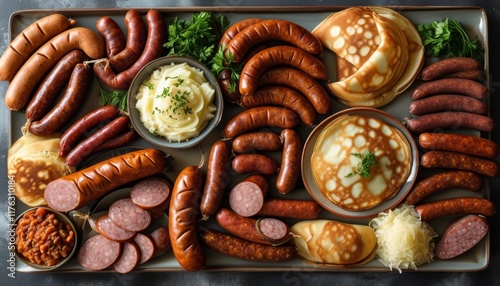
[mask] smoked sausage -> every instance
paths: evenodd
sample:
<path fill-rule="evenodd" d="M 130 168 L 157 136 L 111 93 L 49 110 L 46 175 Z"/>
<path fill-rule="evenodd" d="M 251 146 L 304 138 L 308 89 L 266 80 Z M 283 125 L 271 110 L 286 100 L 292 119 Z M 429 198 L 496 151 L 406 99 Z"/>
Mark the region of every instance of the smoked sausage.
<path fill-rule="evenodd" d="M 413 133 L 421 133 L 431 131 L 446 129 L 453 129 L 464 128 L 487 132 L 491 132 L 495 128 L 496 124 L 493 119 L 487 116 L 467 112 L 455 111 L 444 111 L 442 112 L 437 112 L 418 116 L 414 118 L 405 118 L 404 123 L 409 130 Z"/>
<path fill-rule="evenodd" d="M 213 145 L 210 152 L 205 184 L 201 200 L 200 210 L 204 220 L 207 220 L 209 216 L 213 215 L 219 208 L 224 194 L 224 191 L 229 184 L 230 179 L 228 169 L 229 167 L 230 151 L 228 142 L 224 140 L 218 140 Z"/>
<path fill-rule="evenodd" d="M 413 101 L 410 105 L 409 110 L 411 114 L 416 115 L 421 115 L 435 112 L 446 111 L 460 111 L 473 113 L 480 114 L 488 114 L 488 107 L 484 101 L 468 96 L 464 95 L 446 94 L 441 95 L 436 95 Z"/>
<path fill-rule="evenodd" d="M 87 204 L 93 200 L 124 184 L 149 176 L 156 174 L 165 169 L 170 161 L 170 156 L 168 156 L 160 150 L 150 148 L 136 151 L 113 157 L 66 176 L 61 177 L 47 184 L 44 194 L 45 199 L 50 207 L 61 212 L 66 212 L 77 209 Z"/>
<path fill-rule="evenodd" d="M 255 153 L 253 154 L 239 154 L 234 157 L 231 164 L 232 168 L 235 172 L 240 174 L 257 172 L 257 173 L 269 176 L 275 174 L 278 170 L 279 166 L 276 160 L 269 156 L 264 154 L 259 154 Z"/>
<path fill-rule="evenodd" d="M 241 216 L 234 212 L 230 210 L 225 208 L 221 208 L 216 215 L 216 220 L 221 227 L 230 233 L 243 239 L 254 242 L 264 244 L 271 244 L 270 242 L 264 239 L 260 235 L 257 230 L 256 225 L 257 220 L 252 218 Z"/>
<path fill-rule="evenodd" d="M 114 223 L 111 219 L 108 214 L 103 214 L 105 215 L 100 216 L 95 223 L 95 229 L 102 235 L 111 240 L 119 242 L 123 242 L 127 241 L 133 237 L 137 233 L 134 231 L 125 230 Z"/>
<path fill-rule="evenodd" d="M 102 270 L 112 266 L 115 261 L 117 261 L 122 252 L 122 244 L 116 241 L 110 240 L 99 234 L 97 234 L 86 240 L 82 245 L 77 255 L 77 259 L 80 265 L 89 270 L 96 271 Z"/>
<path fill-rule="evenodd" d="M 292 245 L 284 245 L 278 246 L 266 245 L 248 241 L 237 237 L 232 236 L 216 231 L 207 229 L 202 232 L 201 235 L 202 242 L 209 248 L 217 252 L 247 260 L 261 261 L 278 262 L 289 261 L 296 257 L 297 253 L 297 248 Z"/>
<path fill-rule="evenodd" d="M 265 106 L 256 107 L 245 110 L 231 118 L 227 123 L 224 129 L 224 134 L 226 138 L 234 138 L 249 131 L 259 128 L 269 127 L 282 128 L 294 128 L 299 123 L 299 119 L 296 113 L 289 109 L 281 107 Z"/>
<path fill-rule="evenodd" d="M 430 221 L 435 219 L 454 215 L 475 214 L 486 216 L 492 216 L 495 212 L 495 205 L 489 200 L 481 198 L 469 197 L 461 197 L 459 198 L 446 199 L 423 204 L 416 206 L 415 210 L 421 217 L 422 221 Z"/>
<path fill-rule="evenodd" d="M 413 90 L 412 95 L 412 99 L 415 100 L 421 99 L 432 95 L 441 94 L 460 94 L 470 96 L 482 100 L 486 99 L 489 92 L 488 88 L 483 84 L 473 80 L 458 78 L 446 78 L 444 79 L 439 79 L 425 82 Z"/>
<path fill-rule="evenodd" d="M 5 94 L 5 102 L 7 107 L 12 110 L 16 111 L 25 107 L 29 101 L 36 86 L 49 69 L 50 69 L 65 55 L 71 51 L 76 49 L 80 49 L 84 51 L 88 57 L 95 59 L 100 58 L 104 52 L 104 46 L 103 39 L 95 31 L 82 27 L 75 27 L 58 34 L 47 42 L 34 53 L 19 70 L 10 83 Z"/>
<path fill-rule="evenodd" d="M 465 134 L 425 132 L 419 135 L 418 140 L 420 146 L 428 150 L 435 150 L 452 151 L 492 159 L 498 155 L 500 151 L 498 144 L 493 141 L 488 139 Z"/>
<path fill-rule="evenodd" d="M 282 157 L 278 176 L 276 180 L 276 187 L 280 194 L 287 194 L 293 191 L 297 183 L 300 173 L 301 169 L 302 143 L 301 139 L 298 133 L 293 129 L 284 129 L 281 133 L 281 137 L 283 142 L 283 146 Z"/>
<path fill-rule="evenodd" d="M 103 38 L 104 38 L 106 50 L 106 56 L 109 58 L 114 56 L 120 52 L 125 48 L 125 40 L 126 42 L 125 36 L 117 22 L 112 18 L 108 16 L 103 16 L 96 21 L 96 28 Z"/>
<path fill-rule="evenodd" d="M 178 175 L 173 187 L 172 195 L 169 210 L 169 231 L 173 253 L 180 265 L 187 271 L 196 271 L 204 268 L 206 264 L 206 255 L 200 241 L 198 230 L 198 216 L 199 200 L 201 197 L 202 179 L 202 171 L 196 166 L 186 166 Z"/>
<path fill-rule="evenodd" d="M 226 47 L 226 55 L 231 55 L 236 63 L 244 59 L 248 51 L 254 46 L 260 43 L 273 40 L 283 41 L 291 44 L 313 55 L 319 55 L 322 53 L 323 49 L 322 45 L 318 38 L 302 26 L 286 20 L 281 20 L 269 19 L 267 20 L 259 21 L 247 27 L 236 34 Z"/>
<path fill-rule="evenodd" d="M 232 210 L 240 216 L 247 217 L 255 215 L 261 209 L 267 194 L 269 191 L 269 184 L 264 176 L 258 174 L 254 174 L 247 177 L 233 187 L 229 195 L 229 205 Z"/>
<path fill-rule="evenodd" d="M 46 42 L 55 36 L 71 27 L 76 21 L 68 18 L 61 14 L 55 13 L 42 18 L 29 25 L 18 35 L 17 35 L 7 47 L 0 58 L 0 80 L 5 81 L 13 80 L 12 79 L 22 66 L 36 50 L 42 46 Z"/>
<path fill-rule="evenodd" d="M 252 56 L 244 66 L 240 74 L 239 89 L 241 95 L 248 95 L 254 93 L 258 86 L 258 83 L 262 74 L 268 69 L 280 65 L 288 66 L 299 69 L 315 79 L 326 79 L 326 69 L 322 61 L 303 50 L 290 46 L 274 46 L 261 51 Z"/>
<path fill-rule="evenodd" d="M 136 131 L 134 130 L 128 130 L 110 139 L 104 143 L 98 146 L 95 150 L 95 152 L 103 151 L 106 150 L 110 150 L 125 146 L 126 145 L 133 141 L 138 135 Z"/>
<path fill-rule="evenodd" d="M 139 248 L 135 242 L 131 241 L 128 241 L 123 244 L 122 252 L 117 260 L 113 264 L 113 269 L 119 273 L 125 274 L 133 270 L 139 263 L 141 257 L 141 253 Z"/>
<path fill-rule="evenodd" d="M 124 198 L 116 201 L 112 204 L 109 208 L 108 214 L 113 223 L 119 227 L 128 231 L 132 231 L 137 232 L 141 231 L 147 228 L 151 222 L 151 213 L 147 210 L 143 209 L 137 205 L 129 198 Z"/>
<path fill-rule="evenodd" d="M 260 210 L 256 215 L 258 216 L 273 217 L 291 218 L 300 219 L 317 219 L 321 211 L 320 205 L 314 201 L 308 200 L 304 200 L 272 198 L 267 198 Z"/>
<path fill-rule="evenodd" d="M 425 80 L 433 80 L 444 77 L 449 74 L 463 71 L 478 70 L 483 68 L 481 62 L 472 58 L 466 57 L 454 57 L 452 58 L 448 58 L 441 60 L 429 65 L 422 70 L 420 75 L 420 79 Z"/>
<path fill-rule="evenodd" d="M 233 152 L 240 153 L 252 153 L 260 151 L 276 151 L 282 148 L 283 144 L 282 140 L 276 133 L 268 131 L 262 131 L 258 132 L 253 132 L 242 134 L 238 136 L 232 140 L 232 148 Z"/>
<path fill-rule="evenodd" d="M 230 26 L 224 33 L 221 38 L 219 42 L 219 46 L 226 48 L 231 40 L 240 32 L 247 27 L 263 20 L 264 19 L 258 18 L 248 18 L 239 21 Z"/>
<path fill-rule="evenodd" d="M 151 210 L 158 208 L 169 202 L 170 197 L 171 193 L 171 185 L 167 180 L 162 178 L 158 176 L 155 176 L 147 178 L 141 180 L 132 186 L 130 194 L 130 197 L 133 203 L 142 208 L 142 209 Z"/>
<path fill-rule="evenodd" d="M 468 155 L 456 152 L 446 151 L 429 151 L 421 156 L 421 166 L 428 168 L 435 168 L 456 169 L 474 172 L 478 174 L 490 177 L 495 177 L 498 172 L 498 166 L 494 161 L 487 159 Z"/>

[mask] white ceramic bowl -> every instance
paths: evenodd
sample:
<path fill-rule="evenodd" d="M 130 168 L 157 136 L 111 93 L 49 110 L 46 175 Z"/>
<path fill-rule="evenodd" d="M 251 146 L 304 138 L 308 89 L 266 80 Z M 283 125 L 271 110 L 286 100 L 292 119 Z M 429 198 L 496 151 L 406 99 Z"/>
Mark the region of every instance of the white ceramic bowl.
<path fill-rule="evenodd" d="M 302 157 L 302 176 L 304 183 L 306 189 L 315 201 L 319 203 L 324 209 L 341 218 L 348 219 L 367 219 L 375 217 L 379 213 L 394 208 L 402 202 L 411 189 L 417 176 L 419 161 L 418 151 L 416 143 L 408 129 L 399 121 L 395 118 L 387 113 L 378 109 L 362 107 L 356 107 L 343 110 L 330 116 L 315 127 L 305 142 Z M 341 116 L 346 114 L 351 115 L 360 115 L 373 117 L 383 121 L 402 132 L 410 144 L 412 160 L 410 174 L 396 195 L 372 208 L 360 211 L 353 211 L 342 208 L 327 199 L 319 189 L 314 179 L 311 166 L 311 158 L 316 140 L 324 128 L 331 122 Z"/>
<path fill-rule="evenodd" d="M 217 79 L 207 67 L 194 58 L 181 56 L 166 56 L 153 60 L 141 69 L 132 82 L 127 95 L 127 100 L 128 110 L 131 122 L 134 128 L 141 137 L 150 143 L 159 147 L 182 149 L 190 148 L 197 145 L 207 137 L 219 123 L 222 117 L 224 104 L 221 90 Z M 137 101 L 135 96 L 140 86 L 152 73 L 155 70 L 161 66 L 170 65 L 171 63 L 178 64 L 186 63 L 190 66 L 201 70 L 208 81 L 215 90 L 214 103 L 216 107 L 215 116 L 211 119 L 203 130 L 195 137 L 185 141 L 176 142 L 167 140 L 166 138 L 154 135 L 144 126 L 140 119 L 140 112 L 135 108 Z"/>

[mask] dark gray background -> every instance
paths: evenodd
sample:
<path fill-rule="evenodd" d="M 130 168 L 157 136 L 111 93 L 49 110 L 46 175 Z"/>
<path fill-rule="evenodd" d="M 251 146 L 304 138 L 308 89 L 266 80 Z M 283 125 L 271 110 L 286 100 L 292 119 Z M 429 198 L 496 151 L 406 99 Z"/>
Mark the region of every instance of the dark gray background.
<path fill-rule="evenodd" d="M 8 184 L 6 178 L 6 156 L 9 145 L 9 113 L 4 104 L 0 104 L 0 153 L 2 157 L 0 164 L 1 173 L 0 182 L 1 197 L 0 202 L 0 270 L 0 285 L 127 285 L 152 283 L 166 285 L 322 285 L 481 285 L 500 285 L 500 250 L 496 242 L 500 241 L 500 233 L 498 227 L 500 220 L 497 214 L 491 217 L 491 260 L 487 269 L 480 272 L 419 273 L 407 272 L 400 274 L 396 271 L 379 273 L 303 272 L 200 272 L 193 273 L 183 272 L 152 272 L 123 275 L 112 273 L 87 273 L 83 274 L 73 273 L 43 273 L 30 274 L 16 273 L 16 279 L 7 277 L 7 224 L 6 189 Z M 328 6 L 349 6 L 372 5 L 384 6 L 407 5 L 481 6 L 487 11 L 490 49 L 491 97 L 491 106 L 492 116 L 496 122 L 500 122 L 500 115 L 496 111 L 496 107 L 500 106 L 500 95 L 497 89 L 500 81 L 499 57 L 497 53 L 500 48 L 499 38 L 500 26 L 500 0 L 449 0 L 375 1 L 353 0 L 322 0 L 318 1 L 298 0 L 256 0 L 252 1 L 238 0 L 191 1 L 185 0 L 151 0 L 147 1 L 127 0 L 0 0 L 0 51 L 4 50 L 9 40 L 9 17 L 15 11 L 25 9 L 105 8 L 193 6 L 260 6 L 264 5 L 279 6 L 305 6 L 309 5 Z M 500 183 L 497 177 L 491 180 L 491 198 L 498 206 Z M 0 94 L 5 94 L 7 83 L 0 81 Z M 492 135 L 493 140 L 499 142 L 500 133 L 497 129 Z"/>

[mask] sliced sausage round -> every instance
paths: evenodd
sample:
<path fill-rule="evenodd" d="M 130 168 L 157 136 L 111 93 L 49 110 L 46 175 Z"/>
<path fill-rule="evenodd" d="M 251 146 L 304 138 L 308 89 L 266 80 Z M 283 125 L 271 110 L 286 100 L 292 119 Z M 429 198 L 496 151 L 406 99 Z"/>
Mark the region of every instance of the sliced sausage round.
<path fill-rule="evenodd" d="M 140 207 L 144 209 L 152 209 L 161 206 L 168 199 L 171 192 L 171 187 L 169 183 L 165 180 L 157 177 L 151 177 L 146 179 L 141 180 L 132 187 L 130 196 L 133 202 Z"/>
<path fill-rule="evenodd" d="M 105 269 L 109 267 L 118 259 L 121 254 L 121 250 L 122 246 L 121 243 L 111 240 L 99 234 L 98 234 L 85 241 L 85 242 L 81 247 L 78 253 L 77 259 L 80 264 L 86 269 L 96 271 Z"/>
<path fill-rule="evenodd" d="M 155 242 L 156 250 L 154 255 L 160 255 L 166 252 L 171 249 L 171 243 L 168 228 L 167 226 L 159 226 L 159 227 L 152 231 L 149 235 L 153 240 Z"/>
<path fill-rule="evenodd" d="M 135 231 L 129 231 L 122 228 L 116 225 L 109 216 L 108 214 L 103 214 L 96 222 L 95 227 L 98 232 L 102 235 L 109 239 L 119 242 L 124 242 L 132 238 L 136 233 Z"/>
<path fill-rule="evenodd" d="M 140 260 L 141 254 L 140 250 L 136 243 L 132 241 L 130 241 L 123 244 L 122 252 L 119 258 L 113 264 L 113 269 L 118 272 L 123 274 L 131 271 L 138 265 Z"/>
<path fill-rule="evenodd" d="M 138 246 L 140 250 L 141 254 L 141 258 L 140 259 L 139 264 L 142 264 L 150 260 L 153 256 L 156 250 L 155 244 L 154 240 L 150 237 L 146 235 L 141 233 L 137 233 L 134 237 L 133 240 Z"/>
<path fill-rule="evenodd" d="M 129 198 L 125 198 L 119 200 L 115 202 L 110 206 L 108 214 L 114 223 L 120 227 L 126 230 L 133 231 L 137 232 L 146 229 L 149 225 L 151 221 L 151 215 L 149 211 L 145 210 L 133 203 L 133 201 Z"/>
<path fill-rule="evenodd" d="M 229 203 L 232 210 L 236 213 L 244 217 L 254 216 L 261 208 L 263 204 L 269 188 L 269 185 L 265 177 L 261 175 L 253 175 L 248 177 L 241 182 L 234 186 L 230 193 L 229 198 Z"/>

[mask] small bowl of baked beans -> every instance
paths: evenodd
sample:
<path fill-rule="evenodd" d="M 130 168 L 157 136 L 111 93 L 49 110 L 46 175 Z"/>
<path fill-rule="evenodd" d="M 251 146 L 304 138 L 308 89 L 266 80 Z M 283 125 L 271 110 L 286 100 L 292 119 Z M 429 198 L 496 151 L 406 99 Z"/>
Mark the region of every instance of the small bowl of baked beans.
<path fill-rule="evenodd" d="M 77 244 L 77 233 L 74 225 L 70 219 L 64 214 L 45 207 L 35 207 L 24 212 L 17 218 L 16 223 L 15 235 L 16 257 L 27 265 L 39 270 L 53 270 L 63 265 L 71 259 L 75 252 Z"/>

